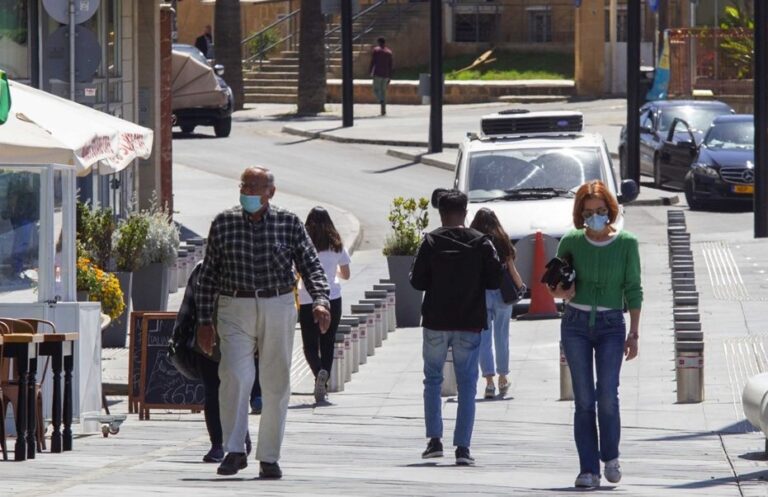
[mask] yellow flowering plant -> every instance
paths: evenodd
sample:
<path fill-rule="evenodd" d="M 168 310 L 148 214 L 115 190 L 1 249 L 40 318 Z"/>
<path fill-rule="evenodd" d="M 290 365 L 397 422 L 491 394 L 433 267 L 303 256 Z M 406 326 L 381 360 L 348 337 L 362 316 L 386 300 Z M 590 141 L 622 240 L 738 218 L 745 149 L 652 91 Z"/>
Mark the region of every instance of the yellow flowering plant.
<path fill-rule="evenodd" d="M 103 312 L 108 315 L 111 319 L 115 319 L 119 317 L 125 309 L 124 296 L 119 284 L 117 277 L 110 273 L 105 272 L 94 264 L 87 257 L 78 257 L 77 264 L 77 287 L 78 291 L 87 291 L 89 294 L 89 300 L 101 303 Z"/>

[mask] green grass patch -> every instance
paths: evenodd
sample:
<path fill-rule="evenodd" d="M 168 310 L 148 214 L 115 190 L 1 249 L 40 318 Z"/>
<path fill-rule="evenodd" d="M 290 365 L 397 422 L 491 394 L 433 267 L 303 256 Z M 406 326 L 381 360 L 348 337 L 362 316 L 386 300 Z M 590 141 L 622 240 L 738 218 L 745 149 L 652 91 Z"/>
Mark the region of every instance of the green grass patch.
<path fill-rule="evenodd" d="M 444 59 L 443 68 L 447 80 L 515 80 L 548 79 L 573 79 L 573 56 L 569 54 L 555 53 L 521 52 L 503 51 L 496 50 L 491 57 L 497 60 L 493 62 L 484 64 L 476 69 L 455 73 L 455 71 L 471 65 L 481 53 L 470 55 L 465 55 Z M 420 73 L 429 73 L 429 65 L 423 65 L 415 67 L 396 68 L 393 79 L 408 80 L 418 79 Z"/>

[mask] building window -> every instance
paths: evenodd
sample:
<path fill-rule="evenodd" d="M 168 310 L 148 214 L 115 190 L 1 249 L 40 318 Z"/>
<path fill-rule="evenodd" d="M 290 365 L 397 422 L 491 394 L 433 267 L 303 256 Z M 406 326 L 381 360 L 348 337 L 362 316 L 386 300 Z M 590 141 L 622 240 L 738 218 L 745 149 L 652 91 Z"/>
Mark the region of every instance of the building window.
<path fill-rule="evenodd" d="M 552 41 L 552 19 L 551 10 L 546 7 L 532 7 L 528 9 L 528 41 L 534 43 L 546 43 Z"/>
<path fill-rule="evenodd" d="M 456 13 L 454 20 L 454 40 L 457 42 L 488 42 L 494 40 L 497 16 L 483 13 L 471 13 L 473 14 Z"/>
<path fill-rule="evenodd" d="M 627 42 L 627 11 L 625 6 L 620 6 L 617 10 L 617 31 L 616 42 Z M 605 10 L 605 41 L 610 42 L 610 11 L 607 7 Z"/>
<path fill-rule="evenodd" d="M 28 80 L 30 76 L 30 61 L 28 33 L 28 0 L 0 0 L 0 69 L 4 70 L 10 78 L 20 80 Z"/>

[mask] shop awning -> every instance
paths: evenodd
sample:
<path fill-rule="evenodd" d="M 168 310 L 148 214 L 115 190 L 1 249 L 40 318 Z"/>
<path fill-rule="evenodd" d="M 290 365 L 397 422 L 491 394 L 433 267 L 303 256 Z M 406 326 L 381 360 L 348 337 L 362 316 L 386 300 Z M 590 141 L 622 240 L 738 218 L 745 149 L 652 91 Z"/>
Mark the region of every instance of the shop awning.
<path fill-rule="evenodd" d="M 9 85 L 13 104 L 8 120 L 0 129 L 0 164 L 44 164 L 55 163 L 75 166 L 78 175 L 86 175 L 96 166 L 102 175 L 117 172 L 127 167 L 135 158 L 148 158 L 152 152 L 153 134 L 152 130 L 96 110 L 16 82 L 11 81 Z"/>

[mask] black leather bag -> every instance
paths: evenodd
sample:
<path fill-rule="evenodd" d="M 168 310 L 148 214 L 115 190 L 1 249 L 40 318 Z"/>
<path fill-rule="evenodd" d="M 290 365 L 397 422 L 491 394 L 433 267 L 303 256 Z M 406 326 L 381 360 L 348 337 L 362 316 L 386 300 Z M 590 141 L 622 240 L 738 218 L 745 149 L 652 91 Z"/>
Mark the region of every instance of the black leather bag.
<path fill-rule="evenodd" d="M 192 380 L 199 380 L 200 378 L 197 362 L 199 355 L 194 348 L 194 337 L 184 333 L 176 333 L 169 342 L 168 347 L 168 356 L 170 361 L 177 370 L 185 377 Z"/>
<path fill-rule="evenodd" d="M 501 295 L 504 302 L 508 304 L 513 304 L 521 300 L 525 291 L 525 286 L 518 287 L 515 283 L 506 265 L 502 265 L 502 276 L 500 286 Z"/>

